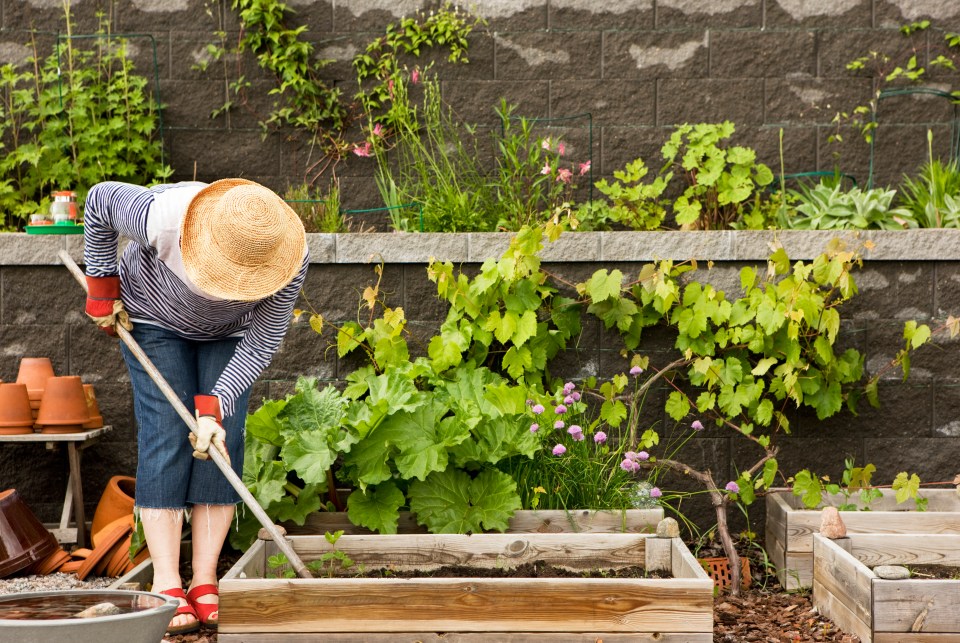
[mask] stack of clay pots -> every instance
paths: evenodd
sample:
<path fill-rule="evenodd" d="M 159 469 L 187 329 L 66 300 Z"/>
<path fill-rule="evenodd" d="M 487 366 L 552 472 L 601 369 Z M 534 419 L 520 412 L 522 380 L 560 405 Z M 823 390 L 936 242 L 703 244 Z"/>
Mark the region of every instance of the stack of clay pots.
<path fill-rule="evenodd" d="M 79 376 L 56 377 L 49 358 L 22 358 L 16 385 L 0 385 L 0 387 L 19 387 L 15 388 L 0 388 L 0 406 L 4 407 L 0 414 L 0 433 L 29 433 L 36 429 L 43 433 L 72 433 L 102 427 L 103 422 L 92 385 L 83 385 Z M 29 421 L 24 413 L 24 400 L 31 413 Z"/>
<path fill-rule="evenodd" d="M 15 573 L 34 575 L 58 573 L 75 573 L 80 581 L 90 576 L 118 577 L 130 571 L 149 557 L 149 551 L 142 545 L 131 559 L 131 549 L 135 528 L 134 513 L 135 479 L 127 476 L 114 476 L 110 480 L 99 501 L 91 527 L 92 549 L 79 548 L 69 552 L 62 548 L 20 499 L 14 489 L 0 493 L 0 578 Z"/>

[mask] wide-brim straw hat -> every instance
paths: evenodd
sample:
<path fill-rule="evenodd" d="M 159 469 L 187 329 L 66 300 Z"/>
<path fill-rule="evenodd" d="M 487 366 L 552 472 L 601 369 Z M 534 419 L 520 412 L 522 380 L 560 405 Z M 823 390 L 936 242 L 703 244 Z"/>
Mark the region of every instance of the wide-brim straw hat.
<path fill-rule="evenodd" d="M 272 295 L 290 283 L 302 265 L 306 242 L 303 224 L 295 211 L 271 190 L 254 182 L 242 179 L 221 179 L 204 188 L 193 198 L 181 223 L 180 240 L 184 268 L 191 281 L 204 292 L 221 299 L 240 301 L 255 301 Z"/>

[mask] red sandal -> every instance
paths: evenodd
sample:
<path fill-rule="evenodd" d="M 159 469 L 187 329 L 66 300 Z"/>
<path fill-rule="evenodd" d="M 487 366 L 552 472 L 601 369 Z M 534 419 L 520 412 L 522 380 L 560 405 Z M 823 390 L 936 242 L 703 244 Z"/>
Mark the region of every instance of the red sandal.
<path fill-rule="evenodd" d="M 176 587 L 170 589 L 161 591 L 158 593 L 175 598 L 186 600 L 187 604 L 178 606 L 176 611 L 174 617 L 184 614 L 193 617 L 193 621 L 181 626 L 174 626 L 168 627 L 166 634 L 171 636 L 176 635 L 192 633 L 199 630 L 201 624 L 197 613 L 188 597 L 184 592 L 182 588 Z"/>
<path fill-rule="evenodd" d="M 219 603 L 203 603 L 197 602 L 197 599 L 209 595 L 219 595 L 217 586 L 212 584 L 204 584 L 193 587 L 185 596 L 197 613 L 199 622 L 208 627 L 213 628 L 218 628 L 218 619 Z"/>

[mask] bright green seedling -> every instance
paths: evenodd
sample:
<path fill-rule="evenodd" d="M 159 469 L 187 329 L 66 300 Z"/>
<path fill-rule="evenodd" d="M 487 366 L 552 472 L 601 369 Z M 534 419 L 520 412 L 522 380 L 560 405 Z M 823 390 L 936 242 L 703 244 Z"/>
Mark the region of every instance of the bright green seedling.
<path fill-rule="evenodd" d="M 354 561 L 344 552 L 336 548 L 336 543 L 343 534 L 343 529 L 332 533 L 327 531 L 324 536 L 326 540 L 334 549 L 328 552 L 324 552 L 319 558 L 306 563 L 306 567 L 316 576 L 325 576 L 329 578 L 342 575 L 346 571 L 354 567 Z M 289 567 L 289 562 L 285 555 L 281 553 L 267 557 L 268 571 L 267 578 L 296 578 L 296 572 Z"/>

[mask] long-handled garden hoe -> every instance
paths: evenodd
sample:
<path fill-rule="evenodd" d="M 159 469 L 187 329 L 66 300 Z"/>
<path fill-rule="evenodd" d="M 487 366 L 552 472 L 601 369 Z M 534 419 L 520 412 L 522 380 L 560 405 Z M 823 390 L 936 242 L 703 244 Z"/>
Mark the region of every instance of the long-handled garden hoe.
<path fill-rule="evenodd" d="M 227 462 L 223 455 L 216 449 L 209 449 L 208 453 L 210 457 L 274 541 L 299 576 L 303 578 L 312 578 L 311 574 L 294 550 Z M 127 330 L 117 325 L 116 330 L 120 338 L 140 363 L 183 420 L 191 432 L 198 434 L 197 422 L 160 373 Z M 86 291 L 87 287 L 84 274 L 66 251 L 62 249 L 59 253 L 60 259 Z"/>

